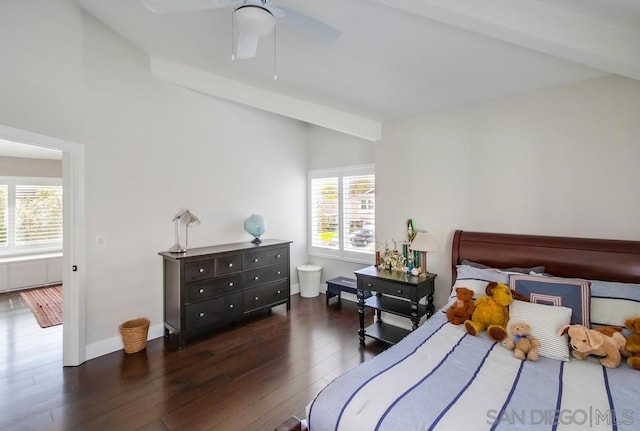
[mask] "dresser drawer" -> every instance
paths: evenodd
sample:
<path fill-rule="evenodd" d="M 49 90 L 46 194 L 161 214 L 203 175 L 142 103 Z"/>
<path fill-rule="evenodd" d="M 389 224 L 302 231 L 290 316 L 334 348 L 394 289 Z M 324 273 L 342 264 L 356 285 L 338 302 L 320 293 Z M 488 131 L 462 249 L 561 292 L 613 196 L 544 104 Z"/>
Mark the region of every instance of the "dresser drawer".
<path fill-rule="evenodd" d="M 250 252 L 243 255 L 243 260 L 244 270 L 249 270 L 255 268 L 263 267 L 268 265 L 267 259 L 267 255 L 265 251 L 258 251 L 254 252 Z"/>
<path fill-rule="evenodd" d="M 244 293 L 244 300 L 245 312 L 249 312 L 269 305 L 287 300 L 289 293 L 289 285 L 288 280 L 284 280 L 245 290 Z"/>
<path fill-rule="evenodd" d="M 184 270 L 185 282 L 188 283 L 195 281 L 211 278 L 215 276 L 215 261 L 212 259 L 208 260 L 204 260 L 192 262 L 185 263 Z"/>
<path fill-rule="evenodd" d="M 242 276 L 239 274 L 192 284 L 186 286 L 185 299 L 186 303 L 191 303 L 222 295 L 230 292 L 242 290 Z"/>
<path fill-rule="evenodd" d="M 399 283 L 380 279 L 372 277 L 360 276 L 357 277 L 358 284 L 362 286 L 364 290 L 374 291 L 386 295 L 390 295 L 417 301 L 417 289 L 415 286 L 407 285 Z"/>
<path fill-rule="evenodd" d="M 268 265 L 283 264 L 287 265 L 288 259 L 288 247 L 280 247 L 282 248 L 277 248 L 266 251 L 267 257 L 267 261 Z"/>
<path fill-rule="evenodd" d="M 260 268 L 244 272 L 243 283 L 244 287 L 248 288 L 256 286 L 278 280 L 285 279 L 288 277 L 287 265 L 275 265 L 263 268 Z"/>
<path fill-rule="evenodd" d="M 242 254 L 235 254 L 231 255 L 222 256 L 215 258 L 215 274 L 217 277 L 235 273 L 243 271 L 242 260 Z"/>
<path fill-rule="evenodd" d="M 240 292 L 196 303 L 185 306 L 185 321 L 187 329 L 190 330 L 208 326 L 223 321 L 227 321 L 241 315 L 243 310 L 243 294 Z"/>

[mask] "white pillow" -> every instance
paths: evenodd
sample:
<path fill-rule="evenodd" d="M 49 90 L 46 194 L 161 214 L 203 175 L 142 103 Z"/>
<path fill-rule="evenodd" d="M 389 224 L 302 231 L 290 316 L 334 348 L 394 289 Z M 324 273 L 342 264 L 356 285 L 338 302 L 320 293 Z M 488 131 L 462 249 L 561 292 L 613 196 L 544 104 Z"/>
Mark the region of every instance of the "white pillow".
<path fill-rule="evenodd" d="M 568 361 L 570 357 L 568 345 L 568 340 L 566 335 L 556 335 L 559 328 L 570 323 L 572 310 L 566 307 L 537 304 L 518 300 L 514 300 L 509 308 L 510 319 L 507 328 L 510 328 L 512 323 L 518 321 L 528 323 L 531 328 L 531 334 L 539 340 L 541 345 L 538 349 L 539 355 L 552 359 Z M 509 330 L 509 335 L 512 335 Z"/>
<path fill-rule="evenodd" d="M 461 280 L 457 280 L 452 288 L 450 296 L 450 300 L 451 299 L 456 297 L 456 293 L 455 289 L 459 287 L 464 287 L 469 289 L 474 292 L 473 298 L 476 299 L 481 296 L 485 295 L 486 287 L 489 283 L 488 281 L 475 279 L 463 279 Z"/>

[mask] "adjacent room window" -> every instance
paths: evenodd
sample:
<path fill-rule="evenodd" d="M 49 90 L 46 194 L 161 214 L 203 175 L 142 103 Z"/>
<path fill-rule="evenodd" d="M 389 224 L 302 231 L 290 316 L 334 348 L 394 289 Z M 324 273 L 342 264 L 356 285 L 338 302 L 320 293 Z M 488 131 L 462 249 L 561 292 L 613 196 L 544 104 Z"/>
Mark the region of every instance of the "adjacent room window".
<path fill-rule="evenodd" d="M 309 254 L 340 258 L 352 261 L 370 263 L 375 250 L 375 181 L 374 166 L 369 165 L 326 170 L 309 171 Z"/>
<path fill-rule="evenodd" d="M 7 254 L 49 250 L 58 250 L 62 248 L 63 231 L 62 180 L 58 178 L 34 178 L 4 177 L 0 180 L 0 252 Z"/>

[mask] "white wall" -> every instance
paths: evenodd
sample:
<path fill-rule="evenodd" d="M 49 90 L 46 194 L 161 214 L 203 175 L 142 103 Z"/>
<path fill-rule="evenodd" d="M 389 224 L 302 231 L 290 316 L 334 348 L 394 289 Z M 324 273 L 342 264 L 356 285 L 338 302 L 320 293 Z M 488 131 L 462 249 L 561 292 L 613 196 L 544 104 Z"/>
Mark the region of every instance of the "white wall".
<path fill-rule="evenodd" d="M 0 80 L 0 124 L 82 143 L 86 150 L 86 309 L 88 358 L 121 348 L 117 325 L 126 320 L 142 316 L 150 317 L 153 335 L 161 335 L 162 311 L 162 258 L 156 254 L 174 243 L 172 216 L 181 208 L 189 208 L 203 223 L 190 231 L 190 247 L 251 240 L 242 228 L 244 219 L 254 212 L 264 215 L 269 225 L 265 237 L 292 240 L 292 267 L 305 262 L 307 142 L 306 126 L 300 122 L 205 96 L 150 77 L 148 57 L 87 15 L 81 14 L 72 0 L 48 0 L 24 2 L 16 0 L 0 4 L 0 53 L 4 65 L 10 65 Z"/>
<path fill-rule="evenodd" d="M 370 141 L 365 140 L 317 126 L 309 126 L 308 139 L 309 144 L 308 163 L 309 169 L 322 169 L 369 164 L 374 163 L 374 144 Z M 322 266 L 322 282 L 340 276 L 355 278 L 353 272 L 368 265 L 361 264 L 314 256 L 309 256 L 310 263 Z M 344 294 L 347 299 L 355 299 L 355 295 Z M 327 290 L 324 282 L 321 286 L 321 291 Z M 370 262 L 373 264 L 373 255 Z M 305 246 L 308 244 L 305 239 Z"/>
<path fill-rule="evenodd" d="M 412 217 L 417 228 L 432 231 L 442 251 L 428 254 L 429 270 L 438 274 L 436 302 L 442 305 L 450 284 L 450 251 L 453 232 L 457 229 L 484 231 L 640 240 L 640 170 L 637 165 L 640 160 L 640 82 L 615 76 L 608 76 L 469 107 L 401 121 L 385 125 L 383 142 L 376 144 L 377 214 L 377 238 L 402 238 L 405 219 Z"/>

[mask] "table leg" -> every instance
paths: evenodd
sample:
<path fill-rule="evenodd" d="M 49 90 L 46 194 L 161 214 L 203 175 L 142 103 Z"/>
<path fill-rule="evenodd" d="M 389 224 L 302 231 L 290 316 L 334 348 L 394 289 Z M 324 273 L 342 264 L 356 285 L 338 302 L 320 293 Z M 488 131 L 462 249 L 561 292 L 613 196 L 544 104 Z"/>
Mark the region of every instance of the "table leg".
<path fill-rule="evenodd" d="M 364 331 L 365 326 L 364 311 L 365 313 L 364 306 L 364 292 L 359 283 L 358 282 L 357 295 L 358 302 L 359 324 L 359 328 L 358 332 L 359 336 L 359 341 L 360 345 L 365 345 L 365 329 Z"/>
<path fill-rule="evenodd" d="M 411 302 L 411 312 L 412 330 L 413 330 L 417 329 L 420 322 L 419 307 L 419 302 Z"/>
<path fill-rule="evenodd" d="M 427 318 L 432 317 L 435 312 L 434 297 L 433 293 L 427 295 Z"/>

